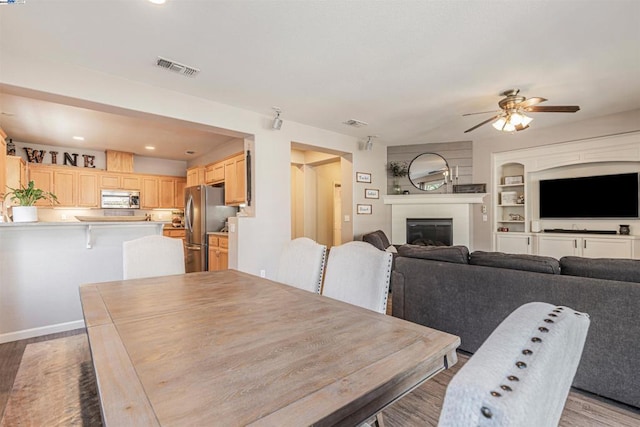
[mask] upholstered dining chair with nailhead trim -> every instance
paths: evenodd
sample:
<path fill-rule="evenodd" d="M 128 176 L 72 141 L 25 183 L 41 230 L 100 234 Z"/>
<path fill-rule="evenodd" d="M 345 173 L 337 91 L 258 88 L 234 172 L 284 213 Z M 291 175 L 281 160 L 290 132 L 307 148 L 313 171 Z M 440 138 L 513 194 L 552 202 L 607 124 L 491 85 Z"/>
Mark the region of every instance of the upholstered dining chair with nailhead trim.
<path fill-rule="evenodd" d="M 167 275 L 185 274 L 184 248 L 182 240 L 158 235 L 151 235 L 132 240 L 123 242 L 123 276 L 124 280 L 151 277 L 155 277 Z"/>
<path fill-rule="evenodd" d="M 567 308 L 539 302 L 532 302 L 519 307 L 500 324 L 449 383 L 439 421 L 440 427 L 467 426 L 557 426 L 581 357 L 590 322 L 589 315 Z"/>
<path fill-rule="evenodd" d="M 280 256 L 276 280 L 282 283 L 312 292 L 320 293 L 324 270 L 327 247 L 322 245 L 309 238 L 303 237 L 294 239 L 287 243 Z"/>

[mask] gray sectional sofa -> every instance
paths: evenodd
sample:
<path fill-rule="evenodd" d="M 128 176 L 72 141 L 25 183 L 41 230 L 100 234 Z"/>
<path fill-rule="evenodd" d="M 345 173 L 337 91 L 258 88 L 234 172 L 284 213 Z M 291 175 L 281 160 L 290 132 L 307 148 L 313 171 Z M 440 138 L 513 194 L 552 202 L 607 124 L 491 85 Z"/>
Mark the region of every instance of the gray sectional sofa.
<path fill-rule="evenodd" d="M 640 407 L 640 261 L 567 257 L 560 259 L 530 255 L 518 255 L 477 251 L 470 254 L 465 246 L 435 247 L 404 245 L 399 248 L 392 277 L 392 308 L 394 316 L 460 336 L 461 340 L 460 350 L 473 353 L 508 314 L 525 303 L 538 301 L 567 306 L 590 315 L 591 323 L 579 368 L 572 386 L 636 407 Z"/>

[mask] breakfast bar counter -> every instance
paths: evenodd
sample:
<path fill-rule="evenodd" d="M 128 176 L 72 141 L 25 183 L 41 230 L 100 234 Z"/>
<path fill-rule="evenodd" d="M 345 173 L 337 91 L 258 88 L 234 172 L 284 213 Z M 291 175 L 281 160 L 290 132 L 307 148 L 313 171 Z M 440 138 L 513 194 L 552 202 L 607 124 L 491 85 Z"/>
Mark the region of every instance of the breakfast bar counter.
<path fill-rule="evenodd" d="M 78 288 L 82 283 L 108 281 L 122 279 L 122 242 L 145 236 L 161 234 L 164 223 L 143 221 L 125 222 L 68 222 L 0 223 L 0 343 L 84 327 L 78 292 Z"/>

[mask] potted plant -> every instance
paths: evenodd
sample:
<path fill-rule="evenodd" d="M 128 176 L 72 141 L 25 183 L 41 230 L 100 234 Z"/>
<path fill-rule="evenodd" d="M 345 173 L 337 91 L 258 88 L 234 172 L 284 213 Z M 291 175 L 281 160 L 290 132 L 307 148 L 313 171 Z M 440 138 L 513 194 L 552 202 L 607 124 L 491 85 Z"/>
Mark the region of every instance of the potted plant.
<path fill-rule="evenodd" d="M 37 213 L 37 207 L 33 205 L 39 200 L 49 200 L 51 204 L 58 203 L 56 195 L 50 192 L 45 191 L 41 189 L 35 188 L 34 181 L 30 181 L 27 187 L 15 188 L 8 187 L 10 191 L 4 194 L 4 199 L 8 198 L 17 205 L 12 207 L 13 217 L 13 222 L 35 222 L 38 220 Z"/>
<path fill-rule="evenodd" d="M 395 194 L 401 194 L 401 188 L 398 181 L 398 178 L 407 176 L 408 172 L 408 166 L 409 166 L 407 161 L 392 161 L 388 163 L 388 168 L 394 178 L 393 183 L 393 190 Z"/>

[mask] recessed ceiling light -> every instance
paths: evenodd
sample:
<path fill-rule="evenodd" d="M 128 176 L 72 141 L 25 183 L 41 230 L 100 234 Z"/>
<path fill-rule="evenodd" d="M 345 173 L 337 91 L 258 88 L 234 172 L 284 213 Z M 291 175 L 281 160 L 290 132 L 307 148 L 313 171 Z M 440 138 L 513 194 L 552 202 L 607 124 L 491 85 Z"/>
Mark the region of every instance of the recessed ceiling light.
<path fill-rule="evenodd" d="M 73 136 L 72 139 L 79 141 L 84 141 L 85 139 L 84 137 L 80 136 Z"/>
<path fill-rule="evenodd" d="M 146 150 L 155 150 L 156 147 L 148 145 L 144 147 Z"/>
<path fill-rule="evenodd" d="M 165 0 L 149 0 L 151 3 L 156 4 L 163 4 L 167 1 Z"/>

